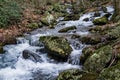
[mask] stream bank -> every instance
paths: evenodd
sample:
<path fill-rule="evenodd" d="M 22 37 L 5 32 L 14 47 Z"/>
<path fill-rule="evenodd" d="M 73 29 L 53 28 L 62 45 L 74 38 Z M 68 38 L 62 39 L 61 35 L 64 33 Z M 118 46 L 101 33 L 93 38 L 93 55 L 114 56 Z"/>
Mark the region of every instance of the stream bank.
<path fill-rule="evenodd" d="M 108 17 L 107 21 L 110 18 L 105 15 L 109 13 L 111 14 L 111 16 L 114 11 L 113 7 L 109 6 L 108 8 L 107 6 L 107 11 L 105 14 L 102 10 L 98 12 L 101 15 L 95 16 L 96 13 L 94 12 L 87 13 L 82 15 L 78 20 L 74 20 L 64 21 L 63 17 L 58 19 L 57 23 L 54 28 L 43 27 L 34 31 L 25 34 L 24 37 L 18 37 L 17 40 L 16 44 L 5 45 L 4 47 L 5 53 L 0 55 L 1 62 L 0 63 L 0 79 L 3 80 L 33 80 L 55 80 L 58 75 L 59 75 L 58 80 L 68 79 L 79 80 L 84 80 L 89 79 L 93 80 L 97 78 L 99 79 L 104 78 L 102 77 L 108 73 L 104 74 L 103 73 L 110 67 L 112 68 L 110 64 L 112 60 L 111 58 L 112 56 L 112 51 L 114 51 L 114 49 L 118 49 L 118 53 L 119 51 L 119 47 L 116 42 L 119 38 L 119 24 L 118 26 L 111 29 L 111 28 L 107 30 L 108 32 L 102 28 L 101 29 L 102 26 L 98 28 L 94 26 L 93 21 L 97 19 L 97 23 L 102 22 L 101 17 L 106 20 L 101 24 L 101 25 L 107 24 L 106 19 L 102 17 Z M 43 18 L 42 21 L 47 20 L 47 22 L 43 23 L 47 26 L 48 25 L 52 25 L 51 22 L 52 20 L 54 23 L 53 17 L 51 14 L 47 14 L 47 17 Z M 88 49 L 83 52 L 83 50 L 87 45 Z M 75 26 L 75 28 L 71 29 L 68 27 L 72 27 L 70 26 Z M 113 72 L 116 68 L 117 61 L 114 67 Z M 68 69 L 72 69 L 74 70 L 70 70 L 63 72 L 61 72 Z M 99 34 L 99 29 L 103 31 Z M 65 31 L 61 32 L 60 32 L 63 28 L 64 30 Z M 111 40 L 114 44 L 108 44 L 111 43 Z M 61 58 L 63 61 L 57 59 Z M 35 25 L 36 27 L 36 24 L 32 24 L 32 26 Z M 84 61 L 81 63 L 82 59 Z M 98 73 L 100 73 L 98 78 Z M 64 29 L 67 28 L 68 30 Z M 119 58 L 115 58 L 116 59 L 120 58 L 118 57 Z M 65 60 L 63 60 L 64 57 Z M 65 45 L 66 47 L 63 46 Z M 117 77 L 116 80 L 118 79 Z M 114 56 L 113 59 L 114 60 Z"/>

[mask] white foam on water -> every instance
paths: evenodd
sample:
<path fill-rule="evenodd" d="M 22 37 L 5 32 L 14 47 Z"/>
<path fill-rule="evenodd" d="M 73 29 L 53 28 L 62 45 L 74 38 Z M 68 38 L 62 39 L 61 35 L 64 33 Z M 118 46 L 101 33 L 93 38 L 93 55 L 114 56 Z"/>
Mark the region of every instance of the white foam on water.
<path fill-rule="evenodd" d="M 34 42 L 38 41 L 40 36 L 58 35 L 59 35 L 58 30 L 62 28 L 72 26 L 76 26 L 77 28 L 82 27 L 88 27 L 92 25 L 93 25 L 92 20 L 92 18 L 96 18 L 97 17 L 93 17 L 94 13 L 95 12 L 90 12 L 92 13 L 88 13 L 81 16 L 79 20 L 73 21 L 67 21 L 61 22 L 57 25 L 55 29 L 46 29 L 41 32 L 39 32 L 35 34 L 30 35 L 30 37 L 28 41 L 26 38 L 18 38 L 18 44 L 10 45 L 6 45 L 4 48 L 4 49 L 6 52 L 4 55 L 4 60 L 3 64 L 8 62 L 12 65 L 0 69 L 0 80 L 28 80 L 33 79 L 33 73 L 39 71 L 42 73 L 40 74 L 49 74 L 53 76 L 57 76 L 59 73 L 59 72 L 67 69 L 76 68 L 80 68 L 80 65 L 77 65 L 80 63 L 79 58 L 82 52 L 82 46 L 80 49 L 76 49 L 73 47 L 72 46 L 73 50 L 72 53 L 70 55 L 72 61 L 71 64 L 67 62 L 62 63 L 60 62 L 52 62 L 52 59 L 49 58 L 46 53 L 40 53 L 35 51 L 38 49 L 42 48 L 38 46 L 33 46 L 28 43 L 32 42 L 34 43 Z M 36 52 L 41 58 L 44 61 L 42 62 L 34 62 L 31 60 L 23 59 L 22 56 L 22 52 L 26 49 L 30 51 Z M 88 31 L 83 32 L 81 31 L 77 31 L 76 34 L 83 35 L 85 35 L 89 33 Z M 112 7 L 107 7 L 107 11 L 111 13 L 114 11 Z M 89 21 L 82 21 L 86 18 L 89 18 Z M 100 12 L 102 13 L 101 15 L 102 17 L 105 13 Z M 13 60 L 17 61 L 13 63 L 12 62 Z M 74 33 L 69 33 L 72 34 Z"/>
<path fill-rule="evenodd" d="M 36 71 L 41 70 L 42 74 L 53 74 L 51 75 L 56 76 L 58 75 L 60 71 L 73 68 L 80 68 L 79 66 L 73 65 L 66 63 L 57 63 L 59 64 L 45 62 L 41 63 L 37 62 L 39 63 L 36 63 L 30 60 L 27 60 L 20 58 L 19 59 L 16 64 L 15 64 L 13 68 L 9 67 L 5 68 L 0 70 L 0 80 L 27 80 L 32 79 L 32 72 L 38 72 Z"/>
<path fill-rule="evenodd" d="M 114 12 L 114 10 L 113 6 L 107 6 L 106 9 L 107 7 L 107 12 L 112 13 Z"/>
<path fill-rule="evenodd" d="M 13 69 L 9 67 L 7 68 L 1 69 L 0 72 L 0 80 L 28 80 L 32 79 L 31 74 L 29 71 L 25 71 L 24 69 L 16 68 L 18 69 Z"/>

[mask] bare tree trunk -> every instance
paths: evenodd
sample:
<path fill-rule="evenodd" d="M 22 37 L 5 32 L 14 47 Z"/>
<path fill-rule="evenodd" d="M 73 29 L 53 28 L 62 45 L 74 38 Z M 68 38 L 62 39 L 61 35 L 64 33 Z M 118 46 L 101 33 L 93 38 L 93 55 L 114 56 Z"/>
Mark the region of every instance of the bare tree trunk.
<path fill-rule="evenodd" d="M 112 0 L 115 11 L 111 19 L 113 22 L 118 22 L 120 19 L 120 0 L 113 0 L 113 2 Z"/>

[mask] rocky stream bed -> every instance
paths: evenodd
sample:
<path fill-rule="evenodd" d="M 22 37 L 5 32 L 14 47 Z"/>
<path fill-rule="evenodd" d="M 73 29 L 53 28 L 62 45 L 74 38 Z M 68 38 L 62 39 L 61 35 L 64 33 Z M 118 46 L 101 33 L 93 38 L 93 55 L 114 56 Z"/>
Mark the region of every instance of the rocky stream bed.
<path fill-rule="evenodd" d="M 1 52 L 0 57 L 0 80 L 118 80 L 120 79 L 119 72 L 120 74 L 119 63 L 119 55 L 117 58 L 118 60 L 113 61 L 114 60 L 116 56 L 112 54 L 115 48 L 118 52 L 120 47 L 116 45 L 120 43 L 115 40 L 119 39 L 120 35 L 119 31 L 120 25 L 118 25 L 115 27 L 109 29 L 109 25 L 107 29 L 99 27 L 94 25 L 103 25 L 107 23 L 111 17 L 112 13 L 113 15 L 114 10 L 112 6 L 109 6 L 105 8 L 108 10 L 105 12 L 101 10 L 97 12 L 92 12 L 86 13 L 80 16 L 81 17 L 77 20 L 70 20 L 64 21 L 65 17 L 59 17 L 59 19 L 57 19 L 57 23 L 54 28 L 50 29 L 46 28 L 48 27 L 43 27 L 33 31 L 29 33 L 25 33 L 23 37 L 19 37 L 15 40 L 17 40 L 17 44 L 15 44 L 5 45 L 3 48 L 4 52 Z M 49 24 L 52 19 L 53 19 L 52 15 L 48 16 L 42 20 L 44 24 L 48 24 L 44 22 L 47 19 Z M 73 14 L 69 11 L 68 10 L 69 14 Z"/>

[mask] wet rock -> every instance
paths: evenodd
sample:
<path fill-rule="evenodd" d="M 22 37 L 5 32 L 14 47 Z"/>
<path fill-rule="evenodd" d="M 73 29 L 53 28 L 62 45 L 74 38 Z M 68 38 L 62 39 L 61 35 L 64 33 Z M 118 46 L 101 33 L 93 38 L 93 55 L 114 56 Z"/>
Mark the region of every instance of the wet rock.
<path fill-rule="evenodd" d="M 105 13 L 107 13 L 107 8 L 103 6 L 102 5 L 101 10 Z"/>
<path fill-rule="evenodd" d="M 87 47 L 85 47 L 82 51 L 82 53 L 80 57 L 80 63 L 83 64 L 84 64 L 84 63 L 87 59 L 89 57 L 94 53 L 95 49 L 91 46 Z"/>
<path fill-rule="evenodd" d="M 3 45 L 4 44 L 0 43 L 0 54 L 1 54 L 5 52 L 3 49 Z"/>
<path fill-rule="evenodd" d="M 85 18 L 85 19 L 82 20 L 85 21 L 87 21 L 85 22 L 89 21 L 89 18 Z"/>
<path fill-rule="evenodd" d="M 96 12 L 94 13 L 94 17 L 99 17 L 101 14 L 102 13 Z"/>
<path fill-rule="evenodd" d="M 95 80 L 119 80 L 120 78 L 120 61 L 114 66 L 112 66 L 108 68 L 103 69 L 99 75 L 99 77 Z"/>
<path fill-rule="evenodd" d="M 104 15 L 104 16 L 108 18 L 113 14 L 110 13 L 108 13 Z"/>
<path fill-rule="evenodd" d="M 81 37 L 81 39 L 82 43 L 95 45 L 96 44 L 101 42 L 101 37 L 97 35 L 98 36 L 94 35 L 89 35 Z"/>
<path fill-rule="evenodd" d="M 0 54 L 3 53 L 4 53 L 3 47 L 1 45 L 0 47 Z"/>
<path fill-rule="evenodd" d="M 23 58 L 25 59 L 29 59 L 35 62 L 42 62 L 42 60 L 40 56 L 38 54 L 34 53 L 33 52 L 28 50 L 24 50 L 22 54 Z"/>
<path fill-rule="evenodd" d="M 70 37 L 73 39 L 79 38 L 80 40 L 81 36 L 80 35 L 74 34 Z"/>
<path fill-rule="evenodd" d="M 57 59 L 55 60 L 66 61 L 67 60 L 70 53 L 71 53 L 72 49 L 70 46 L 70 45 L 66 39 L 62 37 L 50 36 L 43 36 L 42 38 L 41 36 L 39 40 L 44 43 L 46 51 L 47 51 L 48 55 L 52 58 Z"/>
<path fill-rule="evenodd" d="M 96 80 L 97 74 L 91 73 L 86 72 L 78 69 L 69 69 L 71 70 L 66 70 L 60 73 L 56 80 Z"/>
<path fill-rule="evenodd" d="M 64 21 L 75 20 L 79 20 L 80 16 L 79 14 L 68 14 L 64 16 Z"/>
<path fill-rule="evenodd" d="M 104 69 L 104 68 L 111 59 L 112 55 L 112 47 L 109 45 L 102 47 L 101 48 L 96 50 L 93 54 L 94 55 L 92 55 L 85 61 L 84 66 L 84 70 L 86 70 L 90 72 L 94 72 L 98 73 Z"/>
<path fill-rule="evenodd" d="M 104 25 L 108 22 L 108 18 L 104 16 L 100 18 L 98 18 L 93 20 L 94 25 Z"/>
<path fill-rule="evenodd" d="M 67 32 L 67 31 L 76 29 L 76 27 L 74 26 L 69 26 L 71 27 L 67 27 L 60 30 L 58 32 L 62 33 Z"/>
<path fill-rule="evenodd" d="M 88 30 L 92 33 L 99 33 L 103 30 L 102 26 L 97 26 L 92 28 L 91 28 Z"/>

